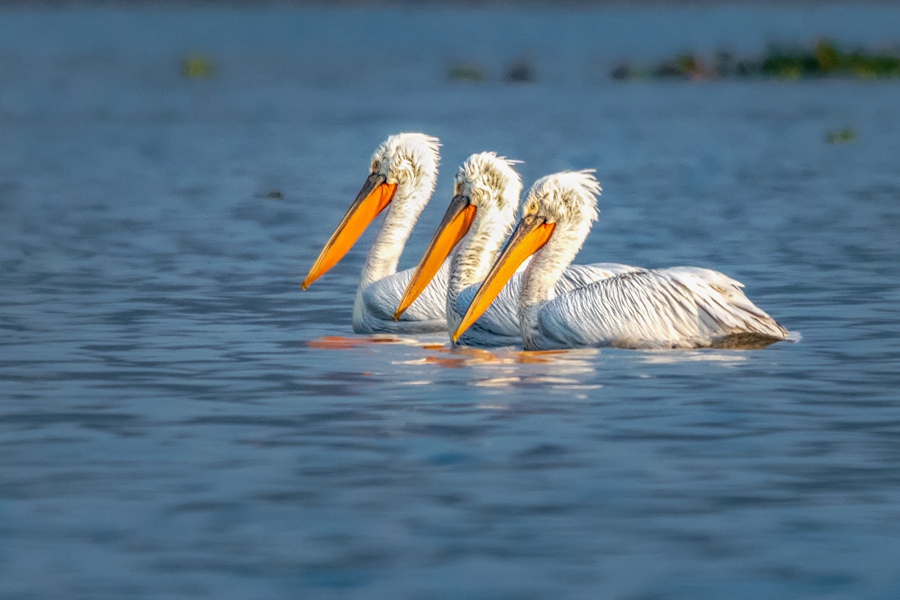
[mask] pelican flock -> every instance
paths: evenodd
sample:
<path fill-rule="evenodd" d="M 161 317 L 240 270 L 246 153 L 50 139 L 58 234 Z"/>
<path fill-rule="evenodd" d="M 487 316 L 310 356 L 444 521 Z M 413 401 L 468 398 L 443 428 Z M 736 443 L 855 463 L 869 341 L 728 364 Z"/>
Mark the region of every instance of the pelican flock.
<path fill-rule="evenodd" d="M 521 178 L 514 169 L 514 163 L 490 151 L 470 155 L 460 167 L 455 177 L 454 195 L 446 212 L 411 280 L 395 313 L 398 319 L 415 301 L 452 253 L 446 299 L 446 313 L 449 332 L 456 329 L 473 298 L 478 286 L 484 279 L 516 221 L 516 213 L 522 189 Z M 492 346 L 516 344 L 519 339 L 518 303 L 522 271 L 516 273 L 477 321 L 463 333 L 458 342 L 467 345 Z M 556 285 L 556 293 L 565 293 L 577 287 L 635 269 L 627 265 L 603 263 L 592 265 L 573 265 L 565 270 Z"/>
<path fill-rule="evenodd" d="M 695 267 L 678 267 L 656 270 L 637 270 L 586 285 L 562 294 L 556 294 L 555 286 L 580 249 L 598 215 L 597 202 L 600 186 L 590 171 L 558 173 L 541 178 L 531 188 L 525 202 L 523 215 L 451 337 L 455 341 L 476 320 L 526 259 L 534 256 L 525 270 L 518 304 L 520 331 L 525 350 L 539 350 L 594 346 L 637 348 L 761 347 L 787 338 L 788 331 L 749 300 L 742 291 L 742 284 L 714 270 Z"/>
<path fill-rule="evenodd" d="M 413 228 L 433 193 L 437 178 L 439 159 L 439 139 L 419 133 L 401 133 L 388 137 L 372 154 L 370 173 L 354 201 L 319 255 L 302 284 L 303 290 L 339 262 L 378 215 L 387 208 L 386 214 L 364 263 L 353 309 L 352 326 L 355 333 L 422 333 L 446 331 L 445 300 L 448 270 L 444 268 L 424 291 L 422 300 L 399 320 L 393 319 L 396 306 L 413 273 L 413 269 L 397 272 L 399 259 Z"/>
<path fill-rule="evenodd" d="M 390 136 L 372 155 L 370 174 L 355 200 L 321 252 L 302 285 L 304 289 L 341 260 L 376 216 L 387 211 L 366 259 L 355 300 L 352 323 L 356 333 L 449 333 L 453 344 L 496 346 L 522 344 L 527 351 L 594 346 L 653 349 L 674 348 L 758 348 L 788 338 L 788 331 L 750 301 L 741 290 L 742 284 L 717 271 L 693 266 L 652 270 L 611 263 L 572 265 L 598 214 L 597 197 L 601 190 L 591 171 L 561 172 L 538 179 L 522 203 L 518 225 L 515 214 L 523 185 L 511 162 L 489 151 L 471 155 L 460 167 L 455 177 L 452 200 L 418 267 L 397 272 L 398 260 L 415 224 L 435 189 L 439 158 L 439 140 L 423 134 L 406 133 Z"/>

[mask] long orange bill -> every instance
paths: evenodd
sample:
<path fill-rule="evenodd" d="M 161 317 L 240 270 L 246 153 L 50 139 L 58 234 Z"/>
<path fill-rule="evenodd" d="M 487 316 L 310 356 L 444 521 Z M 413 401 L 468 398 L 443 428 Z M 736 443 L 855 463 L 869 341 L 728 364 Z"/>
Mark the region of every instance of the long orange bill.
<path fill-rule="evenodd" d="M 545 245 L 554 231 L 555 224 L 546 222 L 544 218 L 526 214 L 520 221 L 508 240 L 502 252 L 495 262 L 485 280 L 483 281 L 457 329 L 452 333 L 451 340 L 456 343 L 460 336 L 483 314 L 525 260 Z"/>
<path fill-rule="evenodd" d="M 394 315 L 395 322 L 402 315 L 424 290 L 438 271 L 443 263 L 456 246 L 469 230 L 476 216 L 476 208 L 467 196 L 456 195 L 452 199 L 446 212 L 424 255 L 407 287 Z"/>
<path fill-rule="evenodd" d="M 366 180 L 355 200 L 326 244 L 300 287 L 305 290 L 310 284 L 337 264 L 355 243 L 369 224 L 384 210 L 391 201 L 396 190 L 396 184 L 387 184 L 383 174 L 372 173 Z"/>

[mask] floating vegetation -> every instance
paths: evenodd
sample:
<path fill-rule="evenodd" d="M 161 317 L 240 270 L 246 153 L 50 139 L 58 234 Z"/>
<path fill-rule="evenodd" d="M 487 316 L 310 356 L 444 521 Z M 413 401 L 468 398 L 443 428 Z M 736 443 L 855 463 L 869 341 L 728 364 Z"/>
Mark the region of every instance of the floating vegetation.
<path fill-rule="evenodd" d="M 831 131 L 827 132 L 825 138 L 826 143 L 831 144 L 841 144 L 854 142 L 857 138 L 856 132 L 851 128 L 843 128 L 845 129 Z"/>
<path fill-rule="evenodd" d="M 522 59 L 515 63 L 507 70 L 505 79 L 509 82 L 519 83 L 536 81 L 536 71 L 533 65 L 529 61 Z"/>
<path fill-rule="evenodd" d="M 450 68 L 448 78 L 453 81 L 478 82 L 482 82 L 486 80 L 486 73 L 483 67 L 477 64 L 471 63 L 461 63 L 455 65 Z"/>
<path fill-rule="evenodd" d="M 181 72 L 183 77 L 191 79 L 206 79 L 213 75 L 215 68 L 213 61 L 208 57 L 201 55 L 194 54 L 183 57 L 181 64 Z"/>
<path fill-rule="evenodd" d="M 279 190 L 271 190 L 265 194 L 265 198 L 269 199 L 278 200 L 283 199 L 283 193 Z"/>
<path fill-rule="evenodd" d="M 827 39 L 819 40 L 811 49 L 771 45 L 761 57 L 740 59 L 728 52 L 719 52 L 709 59 L 695 54 L 685 54 L 650 67 L 635 66 L 629 63 L 619 64 L 610 74 L 614 80 L 633 80 L 663 78 L 675 78 L 693 80 L 705 80 L 725 78 L 746 78 L 790 80 L 832 78 L 881 79 L 900 78 L 900 52 L 893 50 L 870 52 L 861 49 L 849 50 L 843 49 Z"/>
<path fill-rule="evenodd" d="M 448 74 L 449 80 L 459 82 L 484 82 L 489 80 L 488 72 L 484 67 L 477 63 L 472 62 L 456 63 L 450 67 Z M 525 59 L 520 59 L 512 64 L 505 70 L 503 80 L 509 83 L 514 83 L 531 82 L 536 80 L 536 70 L 532 63 Z"/>

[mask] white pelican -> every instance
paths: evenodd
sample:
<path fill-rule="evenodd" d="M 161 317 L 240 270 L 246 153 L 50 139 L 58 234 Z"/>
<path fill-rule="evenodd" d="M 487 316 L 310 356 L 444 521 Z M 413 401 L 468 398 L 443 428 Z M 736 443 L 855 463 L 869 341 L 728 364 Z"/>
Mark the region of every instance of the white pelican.
<path fill-rule="evenodd" d="M 397 319 L 411 306 L 415 307 L 417 298 L 453 252 L 447 286 L 446 307 L 447 322 L 451 331 L 459 325 L 476 292 L 478 285 L 485 277 L 515 223 L 515 214 L 522 189 L 521 179 L 511 162 L 490 151 L 471 155 L 460 167 L 455 177 L 454 196 L 415 273 L 409 283 L 395 314 Z M 465 334 L 460 342 L 469 345 L 511 345 L 519 342 L 518 300 L 522 273 L 517 273 L 499 296 Z M 556 285 L 556 292 L 560 294 L 585 284 L 636 269 L 630 266 L 604 263 L 593 265 L 574 265 L 565 270 Z"/>
<path fill-rule="evenodd" d="M 627 348 L 686 348 L 709 347 L 742 348 L 761 347 L 787 338 L 788 332 L 772 318 L 753 304 L 741 290 L 742 284 L 716 271 L 694 267 L 679 267 L 657 270 L 638 270 L 589 284 L 562 294 L 556 293 L 556 284 L 581 247 L 598 215 L 597 202 L 600 186 L 590 171 L 558 173 L 539 179 L 528 193 L 522 217 L 451 338 L 455 341 L 483 312 L 526 258 L 534 256 L 525 271 L 518 307 L 521 333 L 525 350 L 537 350 L 593 346 L 611 346 Z"/>
<path fill-rule="evenodd" d="M 375 151 L 371 160 L 371 172 L 351 206 L 321 252 L 302 284 L 304 290 L 314 281 L 340 261 L 370 223 L 387 207 L 386 215 L 367 256 L 361 275 L 353 310 L 352 326 L 355 333 L 417 333 L 446 331 L 445 303 L 447 270 L 443 270 L 424 292 L 423 302 L 406 314 L 404 320 L 394 321 L 393 314 L 402 293 L 412 275 L 412 269 L 396 273 L 397 265 L 404 246 L 419 216 L 430 198 L 435 186 L 439 159 L 439 139 L 419 133 L 402 133 L 388 137 Z"/>

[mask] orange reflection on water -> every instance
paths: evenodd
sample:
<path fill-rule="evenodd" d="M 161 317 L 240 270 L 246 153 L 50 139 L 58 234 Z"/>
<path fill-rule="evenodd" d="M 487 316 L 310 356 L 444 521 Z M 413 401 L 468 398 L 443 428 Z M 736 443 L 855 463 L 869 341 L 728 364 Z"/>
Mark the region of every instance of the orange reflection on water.
<path fill-rule="evenodd" d="M 414 358 L 410 358 L 410 353 L 399 348 L 396 359 L 391 364 L 409 367 L 422 366 L 434 366 L 444 369 L 475 368 L 469 382 L 474 386 L 503 388 L 523 384 L 539 384 L 572 390 L 576 397 L 582 397 L 585 390 L 603 387 L 591 381 L 595 371 L 597 349 L 585 349 L 526 351 L 509 346 L 489 349 L 464 346 L 452 346 L 448 344 L 404 338 L 386 334 L 355 337 L 327 336 L 307 342 L 308 348 L 330 350 L 345 350 L 360 349 L 374 345 L 395 344 L 418 348 L 420 353 Z M 397 382 L 409 385 L 430 385 L 440 380 L 436 371 L 405 370 L 393 375 L 399 375 Z"/>
<path fill-rule="evenodd" d="M 426 356 L 420 361 L 448 368 L 459 368 L 464 366 L 483 365 L 541 364 L 554 363 L 559 355 L 567 354 L 565 350 L 535 351 L 526 351 L 507 348 L 492 350 L 470 347 L 455 347 L 432 345 L 427 345 L 422 348 L 451 356 Z"/>
<path fill-rule="evenodd" d="M 394 336 L 384 335 L 378 335 L 369 337 L 357 337 L 351 338 L 340 336 L 324 336 L 318 339 L 307 342 L 307 347 L 317 349 L 344 350 L 357 348 L 375 344 L 405 343 L 409 341 Z"/>

